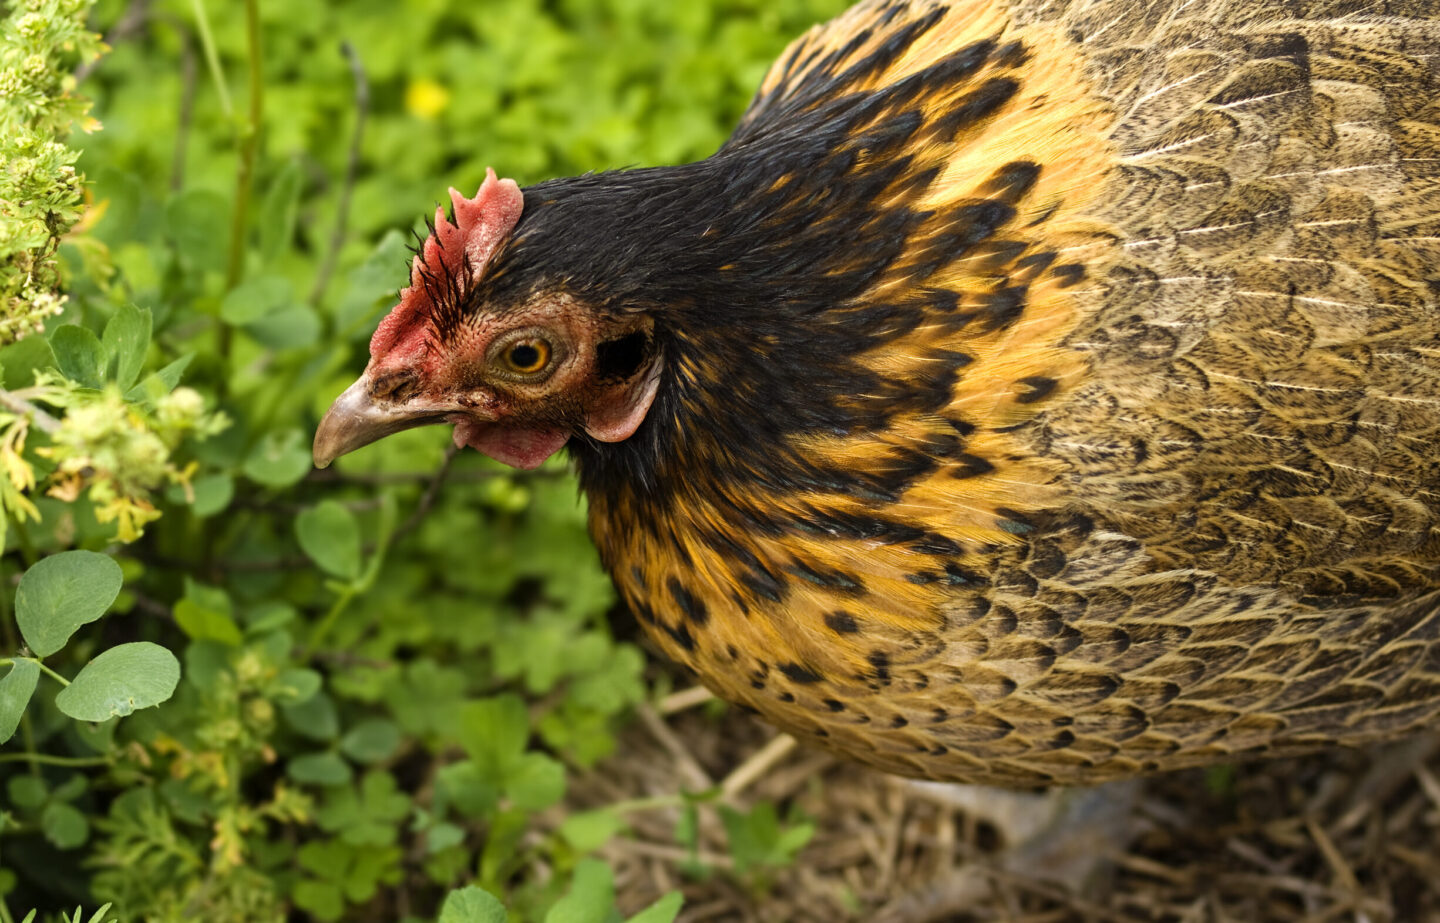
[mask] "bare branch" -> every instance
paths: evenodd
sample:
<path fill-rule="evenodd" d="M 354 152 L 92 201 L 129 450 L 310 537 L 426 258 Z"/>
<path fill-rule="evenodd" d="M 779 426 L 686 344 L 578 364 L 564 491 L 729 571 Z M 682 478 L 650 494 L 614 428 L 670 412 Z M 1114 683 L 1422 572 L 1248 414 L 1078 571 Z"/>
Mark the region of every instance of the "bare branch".
<path fill-rule="evenodd" d="M 349 207 L 359 167 L 362 139 L 370 105 L 370 96 L 368 80 L 358 53 L 349 41 L 342 41 L 340 49 L 349 63 L 355 86 L 356 115 L 350 143 L 346 171 L 337 206 L 336 219 L 329 246 L 309 298 L 311 306 L 318 306 L 333 274 L 347 233 Z"/>
<path fill-rule="evenodd" d="M 440 490 L 460 450 L 459 446 L 451 445 L 447 450 L 444 460 L 430 482 L 415 509 L 411 514 L 393 533 L 390 540 L 392 545 L 404 536 L 415 530 L 424 518 L 430 512 L 438 498 Z"/>
<path fill-rule="evenodd" d="M 17 393 L 0 389 L 0 407 L 20 415 L 31 417 L 35 426 L 47 434 L 55 433 L 61 425 L 59 420 L 22 397 Z"/>

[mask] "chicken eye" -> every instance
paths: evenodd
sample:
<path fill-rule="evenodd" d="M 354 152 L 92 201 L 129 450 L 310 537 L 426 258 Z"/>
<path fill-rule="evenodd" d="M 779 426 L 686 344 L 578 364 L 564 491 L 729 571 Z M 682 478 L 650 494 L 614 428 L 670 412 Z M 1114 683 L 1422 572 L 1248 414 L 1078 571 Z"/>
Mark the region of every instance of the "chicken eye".
<path fill-rule="evenodd" d="M 551 357 L 551 347 L 545 340 L 537 338 L 526 338 L 510 344 L 502 353 L 504 363 L 510 371 L 521 374 L 533 374 L 542 370 L 548 365 Z"/>

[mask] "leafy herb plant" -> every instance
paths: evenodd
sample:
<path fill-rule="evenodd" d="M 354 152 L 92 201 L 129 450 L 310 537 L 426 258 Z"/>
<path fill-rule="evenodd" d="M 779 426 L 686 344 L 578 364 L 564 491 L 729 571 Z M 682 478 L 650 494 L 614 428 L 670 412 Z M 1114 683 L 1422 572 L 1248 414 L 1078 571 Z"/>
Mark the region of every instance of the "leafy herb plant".
<path fill-rule="evenodd" d="M 336 920 L 573 921 L 665 923 L 680 910 L 679 892 L 649 907 L 617 908 L 612 871 L 589 854 L 625 829 L 626 805 L 536 823 L 563 810 L 568 777 L 615 752 L 617 727 L 651 692 L 644 654 L 609 629 L 615 598 L 585 533 L 583 508 L 563 463 L 524 476 L 448 448 L 439 430 L 410 432 L 314 472 L 308 442 L 318 415 L 363 364 L 369 334 L 404 280 L 410 232 L 447 185 L 477 184 L 489 164 L 525 183 L 564 173 L 703 157 L 719 145 L 785 40 L 845 5 L 842 0 L 726 0 L 678 4 L 632 0 L 440 0 L 402 5 L 314 0 L 20 0 L 0 7 L 0 678 L 0 921 Z M 810 828 L 768 806 L 722 815 L 742 875 L 794 860 Z M 715 811 L 705 798 L 678 793 L 660 805 L 680 812 Z"/>

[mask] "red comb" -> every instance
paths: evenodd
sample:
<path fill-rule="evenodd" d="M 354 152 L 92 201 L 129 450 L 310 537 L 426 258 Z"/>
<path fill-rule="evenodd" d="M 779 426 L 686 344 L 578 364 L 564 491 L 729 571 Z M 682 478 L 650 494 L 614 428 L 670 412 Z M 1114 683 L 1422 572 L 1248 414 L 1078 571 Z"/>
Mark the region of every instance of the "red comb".
<path fill-rule="evenodd" d="M 462 290 L 480 278 L 490 258 L 518 221 L 523 207 L 523 196 L 517 183 L 510 179 L 498 179 L 493 169 L 487 168 L 485 179 L 473 198 L 466 198 L 452 186 L 449 190 L 455 222 L 447 220 L 443 207 L 437 207 L 432 232 L 412 262 L 410 285 L 401 292 L 399 303 L 379 325 L 372 337 L 370 351 L 372 358 L 395 350 L 402 339 L 408 341 L 423 328 L 415 321 L 430 318 L 435 308 L 431 292 L 427 291 L 426 277 L 447 276 L 455 278 L 468 270 L 469 278 L 460 281 Z"/>

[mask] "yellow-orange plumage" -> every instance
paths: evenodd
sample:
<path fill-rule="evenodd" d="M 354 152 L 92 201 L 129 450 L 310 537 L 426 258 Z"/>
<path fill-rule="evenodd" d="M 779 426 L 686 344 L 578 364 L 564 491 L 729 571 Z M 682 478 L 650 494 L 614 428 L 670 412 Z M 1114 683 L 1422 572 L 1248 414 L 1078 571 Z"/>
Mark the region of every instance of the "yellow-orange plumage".
<path fill-rule="evenodd" d="M 1440 53 L 1440 28 L 1426 3 L 1176 2 L 865 2 L 795 42 L 770 72 L 731 142 L 703 164 L 561 181 L 525 190 L 524 213 L 491 264 L 477 270 L 455 324 L 503 328 L 560 310 L 579 331 L 557 336 L 557 355 L 596 354 L 594 381 L 512 393 L 476 358 L 470 385 L 501 409 L 483 413 L 447 391 L 400 415 L 459 413 L 526 432 L 572 431 L 595 538 L 620 590 L 659 645 L 721 693 L 804 738 L 884 769 L 914 775 L 1009 784 L 1076 782 L 1395 735 L 1440 714 L 1440 469 L 1432 441 L 1440 425 Z M 595 424 L 613 394 L 629 437 Z"/>

